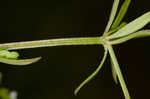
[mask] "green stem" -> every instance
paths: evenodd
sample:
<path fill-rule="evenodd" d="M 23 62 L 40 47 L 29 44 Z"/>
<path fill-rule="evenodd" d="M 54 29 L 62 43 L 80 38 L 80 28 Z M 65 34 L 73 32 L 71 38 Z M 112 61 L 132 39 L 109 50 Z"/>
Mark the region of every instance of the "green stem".
<path fill-rule="evenodd" d="M 10 43 L 0 44 L 0 49 L 6 49 L 10 50 L 17 49 L 23 49 L 30 48 L 45 47 L 54 46 L 69 45 L 89 45 L 98 44 L 102 44 L 102 37 L 83 37 L 81 38 L 70 38 L 56 39 L 42 40 L 32 41 L 18 42 Z"/>
<path fill-rule="evenodd" d="M 110 54 L 110 56 L 114 65 L 114 68 L 116 72 L 120 83 L 125 96 L 125 99 L 130 99 L 130 96 L 126 85 L 122 74 L 120 68 L 116 57 L 113 49 L 111 45 L 108 44 L 108 46 L 107 44 L 108 50 Z"/>

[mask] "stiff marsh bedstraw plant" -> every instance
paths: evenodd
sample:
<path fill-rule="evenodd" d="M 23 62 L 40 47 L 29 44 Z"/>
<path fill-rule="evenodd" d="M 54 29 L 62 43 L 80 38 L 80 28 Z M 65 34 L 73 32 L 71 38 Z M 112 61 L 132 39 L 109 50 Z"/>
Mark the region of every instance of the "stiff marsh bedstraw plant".
<path fill-rule="evenodd" d="M 90 37 L 70 38 L 55 39 L 43 40 L 33 41 L 19 42 L 3 44 L 0 44 L 0 50 L 1 48 L 0 55 L 0 62 L 9 64 L 14 65 L 27 65 L 35 62 L 39 60 L 41 57 L 34 58 L 30 59 L 20 59 L 18 58 L 19 54 L 17 52 L 11 51 L 10 50 L 24 49 L 28 48 L 47 47 L 57 46 L 72 45 L 102 45 L 104 48 L 104 55 L 102 60 L 99 65 L 97 69 L 75 89 L 74 93 L 76 96 L 80 89 L 92 79 L 94 78 L 96 74 L 100 71 L 106 59 L 108 53 L 110 56 L 111 61 L 112 65 L 111 67 L 112 69 L 112 73 L 115 83 L 117 84 L 119 83 L 121 87 L 125 97 L 125 99 L 131 99 L 129 94 L 127 86 L 124 79 L 117 60 L 115 53 L 113 49 L 113 45 L 120 44 L 127 41 L 131 39 L 137 38 L 146 37 L 150 36 L 150 29 L 141 30 L 144 26 L 150 22 L 150 12 L 148 12 L 144 14 L 132 21 L 128 23 L 124 22 L 122 22 L 122 20 L 126 13 L 130 3 L 130 0 L 125 0 L 122 5 L 119 11 L 118 10 L 119 0 L 114 0 L 110 16 L 108 23 L 104 32 L 102 36 L 98 37 Z M 118 11 L 118 15 L 117 13 Z"/>

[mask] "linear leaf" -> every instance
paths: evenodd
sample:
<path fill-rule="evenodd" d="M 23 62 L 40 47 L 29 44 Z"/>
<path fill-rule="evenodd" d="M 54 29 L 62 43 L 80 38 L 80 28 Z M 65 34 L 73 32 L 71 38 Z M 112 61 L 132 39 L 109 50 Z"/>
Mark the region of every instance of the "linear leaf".
<path fill-rule="evenodd" d="M 118 15 L 115 20 L 114 23 L 113 23 L 111 28 L 114 29 L 119 26 L 120 23 L 124 17 L 126 13 L 129 6 L 131 0 L 125 0 L 121 7 L 120 11 L 119 11 Z"/>
<path fill-rule="evenodd" d="M 119 26 L 113 29 L 106 33 L 108 34 L 108 35 L 113 33 L 117 31 L 123 27 L 127 24 L 126 22 L 122 22 Z"/>
<path fill-rule="evenodd" d="M 115 54 L 113 49 L 111 45 L 106 46 L 108 47 L 108 50 L 113 63 L 115 71 L 116 71 L 117 75 L 119 81 L 125 97 L 125 99 L 131 99 L 129 93 L 128 89 L 127 88 L 126 84 L 121 71 L 119 65 Z"/>
<path fill-rule="evenodd" d="M 97 69 L 86 79 L 75 89 L 74 94 L 77 95 L 77 94 L 84 85 L 88 83 L 88 82 L 94 78 L 101 69 L 106 59 L 108 51 L 106 49 L 105 52 L 101 62 Z"/>
<path fill-rule="evenodd" d="M 28 59 L 19 59 L 15 60 L 17 59 L 12 59 L 4 58 L 0 57 L 0 62 L 13 65 L 28 65 L 36 62 L 42 58 L 40 57 L 39 57 Z"/>
<path fill-rule="evenodd" d="M 109 20 L 105 29 L 104 34 L 108 32 L 113 22 L 117 12 L 118 7 L 120 0 L 114 0 L 111 12 L 109 19 Z"/>
<path fill-rule="evenodd" d="M 114 65 L 112 61 L 112 60 L 111 58 L 111 63 L 112 75 L 115 83 L 118 84 L 118 80 L 116 71 L 115 70 Z"/>
<path fill-rule="evenodd" d="M 150 22 L 150 11 L 148 12 L 134 20 L 126 25 L 115 33 L 109 36 L 108 38 L 113 39 L 125 36 L 135 32 L 142 28 L 147 24 Z"/>
<path fill-rule="evenodd" d="M 139 31 L 134 33 L 121 38 L 114 40 L 109 43 L 114 44 L 118 44 L 123 43 L 129 40 L 136 38 L 141 38 L 150 36 L 150 30 L 141 30 Z"/>

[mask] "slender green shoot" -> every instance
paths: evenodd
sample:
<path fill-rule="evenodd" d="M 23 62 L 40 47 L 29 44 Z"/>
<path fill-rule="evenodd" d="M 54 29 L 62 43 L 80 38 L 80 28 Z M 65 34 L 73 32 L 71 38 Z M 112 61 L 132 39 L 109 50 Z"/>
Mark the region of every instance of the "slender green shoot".
<path fill-rule="evenodd" d="M 0 49 L 14 50 L 19 49 L 35 48 L 42 47 L 50 47 L 57 46 L 72 45 L 97 45 L 102 44 L 102 39 L 104 38 L 100 37 L 81 37 L 79 38 L 70 38 L 56 39 L 42 40 L 32 41 L 18 42 L 10 43 L 0 44 Z"/>

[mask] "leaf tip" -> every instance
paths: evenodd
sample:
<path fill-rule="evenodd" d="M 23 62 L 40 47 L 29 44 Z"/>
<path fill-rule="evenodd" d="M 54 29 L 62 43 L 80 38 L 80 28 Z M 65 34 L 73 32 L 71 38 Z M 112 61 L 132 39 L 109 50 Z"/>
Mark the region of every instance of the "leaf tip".
<path fill-rule="evenodd" d="M 24 64 L 27 65 L 37 62 L 41 59 L 43 58 L 40 56 L 39 57 L 33 58 L 31 60 L 28 64 Z M 27 60 L 28 60 L 28 59 L 27 58 Z M 30 59 L 29 58 L 29 60 L 30 60 Z"/>
<path fill-rule="evenodd" d="M 36 57 L 34 61 L 33 62 L 33 63 L 38 61 L 43 58 L 40 56 L 38 57 Z"/>
<path fill-rule="evenodd" d="M 79 91 L 78 87 L 77 89 L 74 90 L 74 94 L 76 97 Z"/>

